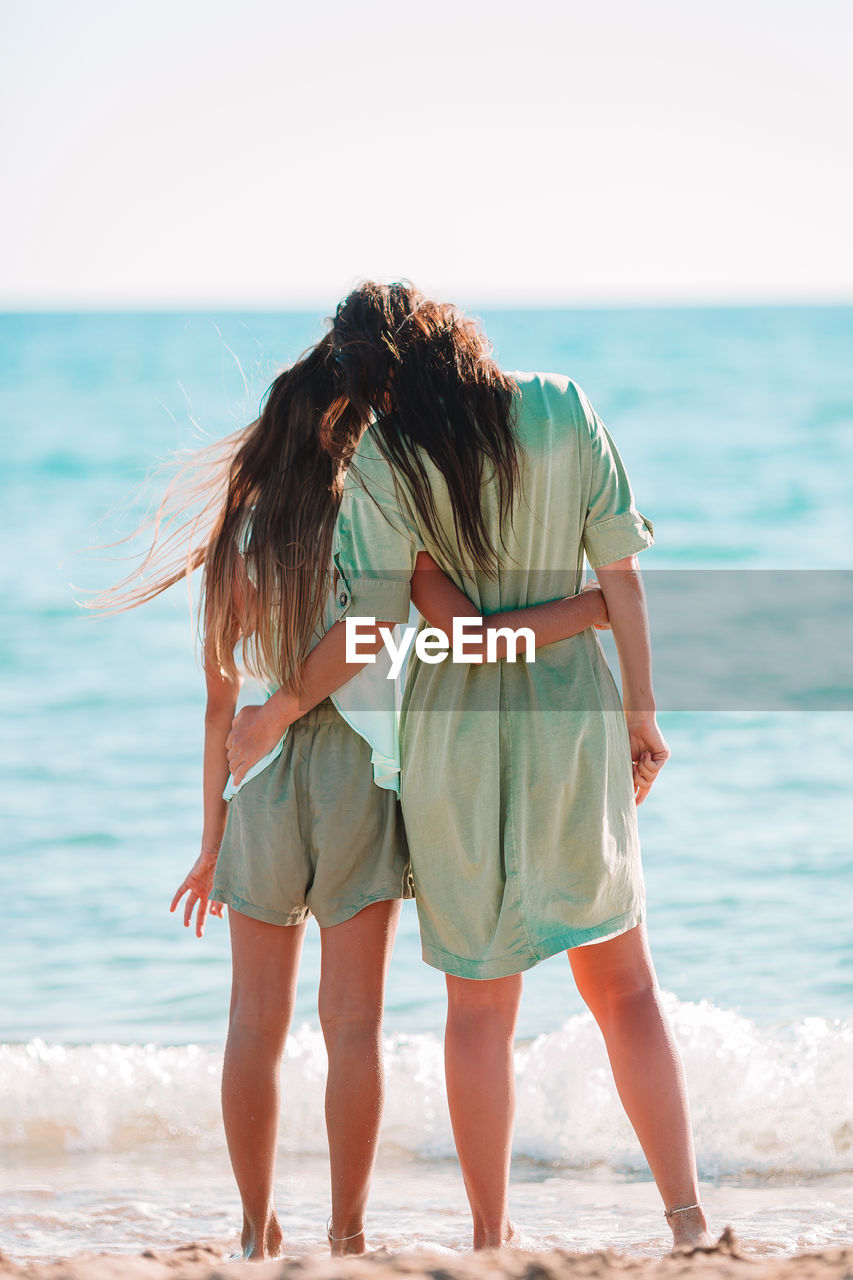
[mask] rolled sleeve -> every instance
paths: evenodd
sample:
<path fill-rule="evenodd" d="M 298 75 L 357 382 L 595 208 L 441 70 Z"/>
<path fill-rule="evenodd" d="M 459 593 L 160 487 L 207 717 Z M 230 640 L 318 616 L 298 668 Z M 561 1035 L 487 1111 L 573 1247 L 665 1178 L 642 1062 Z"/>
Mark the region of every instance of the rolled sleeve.
<path fill-rule="evenodd" d="M 654 542 L 654 531 L 652 523 L 641 513 L 632 509 L 592 526 L 587 526 L 584 531 L 584 549 L 590 565 L 594 570 L 651 547 Z"/>
<path fill-rule="evenodd" d="M 595 569 L 647 549 L 654 544 L 654 532 L 652 522 L 637 510 L 626 470 L 613 440 L 586 398 L 581 397 L 589 428 L 589 483 L 587 508 L 583 531 L 583 546 L 589 565 Z"/>
<path fill-rule="evenodd" d="M 354 617 L 372 617 L 379 621 L 405 623 L 409 617 L 412 578 L 420 540 L 412 522 L 404 511 L 401 496 L 388 463 L 369 440 L 358 451 L 348 474 L 336 528 L 334 560 L 338 576 L 335 597 L 335 612 L 338 619 L 350 614 Z"/>
<path fill-rule="evenodd" d="M 338 573 L 338 584 L 335 605 L 335 616 L 338 621 L 349 613 L 354 617 L 372 617 L 378 621 L 404 623 L 408 621 L 410 607 L 411 587 L 410 578 L 396 578 L 387 576 L 345 573 L 343 565 L 345 552 L 340 545 L 334 557 Z"/>

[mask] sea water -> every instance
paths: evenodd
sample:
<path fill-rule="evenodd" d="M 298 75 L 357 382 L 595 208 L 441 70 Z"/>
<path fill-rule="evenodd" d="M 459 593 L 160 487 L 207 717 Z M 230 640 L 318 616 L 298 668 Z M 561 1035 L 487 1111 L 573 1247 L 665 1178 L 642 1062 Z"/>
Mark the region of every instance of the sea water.
<path fill-rule="evenodd" d="M 658 544 L 642 557 L 651 599 L 662 724 L 674 755 L 640 814 L 653 953 L 688 1075 L 704 1196 L 715 1227 L 730 1220 L 751 1248 L 784 1252 L 853 1238 L 853 713 L 850 667 L 853 560 L 853 309 L 719 309 L 486 313 L 483 317 L 504 367 L 567 372 L 582 384 L 615 436 Z M 0 316 L 0 390 L 3 631 L 0 637 L 3 946 L 0 957 L 0 1250 L 21 1258 L 177 1244 L 196 1238 L 231 1245 L 240 1218 L 219 1117 L 218 1084 L 230 978 L 226 924 L 212 919 L 200 942 L 167 909 L 198 849 L 203 691 L 187 594 L 181 586 L 142 610 L 108 620 L 85 619 L 74 598 L 121 575 L 120 552 L 92 552 L 133 529 L 145 502 L 129 495 L 157 461 L 235 429 L 255 416 L 263 389 L 322 329 L 315 314 Z M 659 1252 L 668 1237 L 656 1191 L 616 1098 L 599 1034 L 574 991 L 564 956 L 526 974 L 517 1053 L 519 1099 L 512 1192 L 513 1217 L 530 1244 Z M 386 1028 L 388 1096 L 369 1224 L 372 1244 L 465 1248 L 471 1232 L 442 1089 L 443 980 L 420 962 L 415 911 L 405 907 L 389 982 Z M 317 1021 L 318 935 L 309 929 L 285 1066 L 278 1195 L 291 1248 L 322 1250 L 328 1195 L 322 1104 L 325 1058 Z"/>

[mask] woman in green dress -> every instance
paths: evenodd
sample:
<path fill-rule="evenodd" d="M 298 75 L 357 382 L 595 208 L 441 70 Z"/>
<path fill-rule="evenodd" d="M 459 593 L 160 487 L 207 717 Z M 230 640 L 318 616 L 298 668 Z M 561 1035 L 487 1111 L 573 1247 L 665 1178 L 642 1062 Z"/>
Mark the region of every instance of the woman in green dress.
<path fill-rule="evenodd" d="M 321 427 L 332 449 L 357 442 L 337 523 L 335 560 L 342 584 L 337 615 L 405 622 L 417 556 L 425 551 L 486 617 L 578 592 L 585 558 L 598 573 L 619 654 L 624 708 L 593 629 L 538 650 L 534 661 L 477 663 L 410 661 L 402 712 L 403 801 L 425 960 L 447 974 L 446 1075 L 452 1125 L 473 1215 L 475 1248 L 512 1240 L 507 1195 L 514 1102 L 512 1049 L 523 971 L 556 952 L 567 951 L 578 988 L 602 1028 L 619 1094 L 648 1159 L 677 1245 L 709 1243 L 698 1187 L 688 1105 L 679 1057 L 663 1013 L 646 935 L 636 813 L 669 753 L 655 717 L 647 620 L 636 554 L 653 543 L 651 524 L 637 511 L 617 449 L 581 390 L 565 377 L 501 372 L 473 321 L 407 286 L 366 284 L 341 303 L 332 328 L 342 386 Z M 332 628 L 304 665 L 302 689 L 240 715 L 228 740 L 231 769 L 237 778 L 284 728 L 349 675 L 342 624 Z"/>

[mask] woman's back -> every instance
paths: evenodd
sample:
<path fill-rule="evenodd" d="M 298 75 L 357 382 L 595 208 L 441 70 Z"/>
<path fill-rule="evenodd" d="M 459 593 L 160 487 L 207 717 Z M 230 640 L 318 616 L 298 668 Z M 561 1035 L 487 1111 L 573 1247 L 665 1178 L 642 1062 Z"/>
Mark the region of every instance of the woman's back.
<path fill-rule="evenodd" d="M 652 545 L 651 525 L 636 511 L 628 479 L 611 440 L 580 388 L 568 378 L 553 374 L 513 373 L 519 389 L 515 410 L 515 429 L 520 448 L 521 477 L 511 522 L 502 518 L 497 484 L 487 481 L 482 488 L 481 503 L 488 531 L 501 559 L 496 578 L 472 566 L 458 538 L 446 483 L 436 467 L 424 457 L 444 544 L 432 537 L 428 524 L 368 433 L 354 459 L 360 485 L 382 506 L 389 528 L 372 529 L 371 565 L 377 577 L 384 567 L 395 573 L 408 566 L 408 554 L 395 532 L 404 523 L 407 538 L 414 536 L 485 614 L 517 608 L 568 595 L 579 589 L 585 551 L 593 568 Z"/>
<path fill-rule="evenodd" d="M 410 662 L 402 714 L 403 802 L 421 919 L 425 958 L 458 977 L 485 978 L 517 973 L 553 953 L 632 927 L 641 918 L 643 899 L 630 754 L 619 696 L 594 632 L 588 631 L 537 651 L 535 659 L 481 664 Z M 618 560 L 652 544 L 651 528 L 635 508 L 626 475 L 606 431 L 577 387 L 564 377 L 521 374 L 516 417 L 521 469 L 512 524 L 500 521 L 498 485 L 486 482 L 482 495 L 483 513 L 502 562 L 495 578 L 471 566 L 461 550 L 446 485 L 438 470 L 427 463 L 438 537 L 370 436 L 360 445 L 339 516 L 337 562 L 352 594 L 353 612 L 396 621 L 406 602 L 415 556 L 424 548 L 486 614 L 577 592 L 585 550 L 593 567 Z"/>

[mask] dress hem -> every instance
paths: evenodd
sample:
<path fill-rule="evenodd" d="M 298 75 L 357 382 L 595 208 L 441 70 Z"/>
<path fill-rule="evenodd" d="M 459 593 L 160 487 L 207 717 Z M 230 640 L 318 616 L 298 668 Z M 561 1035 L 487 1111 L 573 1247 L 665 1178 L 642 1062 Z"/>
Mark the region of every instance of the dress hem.
<path fill-rule="evenodd" d="M 644 920 L 644 909 L 640 907 L 589 929 L 567 929 L 542 942 L 536 952 L 518 952 L 502 957 L 484 961 L 479 961 L 457 956 L 422 942 L 422 957 L 425 963 L 452 976 L 475 980 L 488 980 L 511 976 L 527 971 L 552 956 L 584 945 L 607 941 L 634 928 Z"/>

